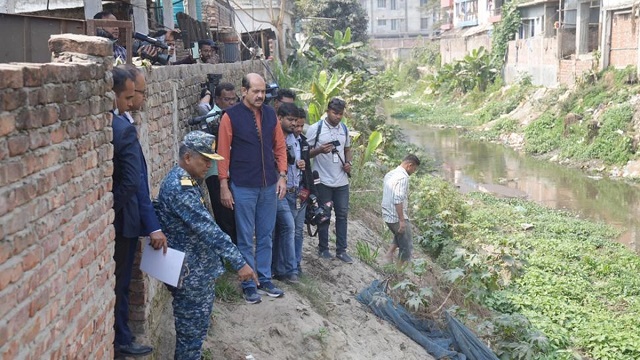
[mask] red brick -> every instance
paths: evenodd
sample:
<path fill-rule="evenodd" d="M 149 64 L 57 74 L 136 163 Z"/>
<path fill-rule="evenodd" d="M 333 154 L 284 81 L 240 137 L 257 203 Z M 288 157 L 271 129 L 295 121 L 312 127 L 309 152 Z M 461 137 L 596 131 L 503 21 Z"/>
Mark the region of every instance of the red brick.
<path fill-rule="evenodd" d="M 4 136 L 11 133 L 12 132 L 16 129 L 16 116 L 14 113 L 4 112 L 0 112 L 0 136 Z"/>
<path fill-rule="evenodd" d="M 16 121 L 16 128 L 20 130 L 40 128 L 42 126 L 44 114 L 44 110 L 41 106 L 40 108 L 23 108 L 18 114 Z"/>
<path fill-rule="evenodd" d="M 17 213 L 10 213 L 5 217 L 3 219 L 3 223 L 0 224 L 1 229 L 2 227 L 3 236 L 11 235 L 17 232 L 26 228 L 28 221 L 27 216 L 24 216 L 24 214 Z"/>
<path fill-rule="evenodd" d="M 29 306 L 29 317 L 33 317 L 40 310 L 46 305 L 49 299 L 49 293 L 47 287 L 41 287 L 38 292 L 30 303 Z"/>
<path fill-rule="evenodd" d="M 11 111 L 23 106 L 26 104 L 26 92 L 21 89 L 12 90 L 14 89 L 8 89 L 0 92 L 0 111 Z"/>
<path fill-rule="evenodd" d="M 23 71 L 23 77 L 24 87 L 37 87 L 42 85 L 42 73 L 40 65 L 32 64 L 24 64 Z"/>
<path fill-rule="evenodd" d="M 17 359 L 20 348 L 20 344 L 18 340 L 13 340 L 7 347 L 3 346 L 9 339 L 8 337 L 2 338 L 4 337 L 0 337 L 0 348 L 4 347 L 5 349 L 3 353 L 1 354 L 0 358 L 5 359 Z"/>
<path fill-rule="evenodd" d="M 29 149 L 30 141 L 29 134 L 21 133 L 8 138 L 8 143 L 9 155 L 13 157 L 24 153 Z"/>
<path fill-rule="evenodd" d="M 24 272 L 28 271 L 34 268 L 43 258 L 43 249 L 39 246 L 32 246 L 24 255 L 22 264 L 23 266 L 22 268 Z"/>
<path fill-rule="evenodd" d="M 3 263 L 9 259 L 13 253 L 13 246 L 14 246 L 12 242 L 5 241 L 1 241 L 0 244 L 0 264 Z M 1 314 L 0 318 L 2 318 Z"/>
<path fill-rule="evenodd" d="M 14 245 L 12 254 L 15 256 L 18 255 L 31 246 L 36 243 L 37 239 L 32 229 L 27 228 L 15 234 L 11 238 Z"/>
<path fill-rule="evenodd" d="M 0 161 L 5 159 L 9 157 L 9 152 L 8 148 L 7 139 L 6 137 L 2 137 L 1 139 L 0 137 Z"/>
<path fill-rule="evenodd" d="M 44 126 L 46 126 L 54 124 L 59 120 L 59 106 L 56 104 L 48 104 L 48 105 L 44 107 L 43 114 L 43 118 L 42 122 Z"/>
<path fill-rule="evenodd" d="M 64 127 L 60 126 L 57 127 L 51 130 L 49 140 L 52 144 L 56 144 L 60 143 L 65 140 L 65 135 L 66 133 Z"/>
<path fill-rule="evenodd" d="M 0 291 L 6 288 L 9 284 L 14 283 L 21 278 L 23 274 L 21 260 L 18 256 L 10 259 L 6 262 L 0 265 Z"/>
<path fill-rule="evenodd" d="M 40 316 L 37 316 L 28 324 L 24 330 L 24 332 L 21 337 L 20 342 L 25 345 L 28 345 L 33 343 L 42 328 L 42 321 Z"/>
<path fill-rule="evenodd" d="M 7 88 L 12 88 L 14 89 L 21 88 L 24 86 L 22 70 L 20 67 L 12 64 L 0 64 L 0 89 Z"/>
<path fill-rule="evenodd" d="M 16 307 L 16 304 L 18 304 L 17 293 L 16 291 L 10 291 L 13 289 L 6 289 L 0 293 L 0 319 L 3 319 L 7 313 Z M 0 326 L 0 329 L 4 327 Z M 0 330 L 0 334 L 3 332 Z M 4 337 L 0 335 L 0 338 Z"/>
<path fill-rule="evenodd" d="M 46 146 L 50 144 L 50 130 L 45 128 L 46 129 L 39 129 L 36 131 L 32 131 L 28 133 L 29 141 L 29 149 L 34 150 Z"/>

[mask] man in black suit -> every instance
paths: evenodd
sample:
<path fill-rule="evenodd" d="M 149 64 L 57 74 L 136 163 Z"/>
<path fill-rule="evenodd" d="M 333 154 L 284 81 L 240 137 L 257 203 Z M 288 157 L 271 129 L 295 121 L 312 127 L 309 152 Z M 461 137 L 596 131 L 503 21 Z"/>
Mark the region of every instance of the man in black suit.
<path fill-rule="evenodd" d="M 129 290 L 135 253 L 138 248 L 138 236 L 149 236 L 153 247 L 157 249 L 163 248 L 166 253 L 166 238 L 161 229 L 150 200 L 146 164 L 138 138 L 136 129 L 125 114 L 126 111 L 135 110 L 134 105 L 138 93 L 144 94 L 145 90 L 136 88 L 136 76 L 131 68 L 114 68 L 112 72 L 113 76 L 113 89 L 116 95 L 116 108 L 113 112 L 113 135 L 114 155 L 113 188 L 115 217 L 114 224 L 116 235 L 114 258 L 116 265 L 115 277 L 116 281 L 115 292 L 116 296 L 115 315 L 115 339 L 114 343 L 116 355 L 145 355 L 152 351 L 151 347 L 135 343 L 128 325 L 129 311 Z M 139 73 L 142 78 L 144 87 L 144 77 Z"/>

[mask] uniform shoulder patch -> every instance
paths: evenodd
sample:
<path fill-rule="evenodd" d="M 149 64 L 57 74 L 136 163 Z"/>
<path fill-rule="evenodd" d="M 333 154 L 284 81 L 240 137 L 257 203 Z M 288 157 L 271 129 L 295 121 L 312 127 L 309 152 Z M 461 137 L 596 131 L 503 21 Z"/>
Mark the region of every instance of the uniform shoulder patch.
<path fill-rule="evenodd" d="M 180 182 L 181 186 L 186 187 L 190 187 L 194 186 L 192 179 L 188 176 L 182 176 L 180 180 Z"/>

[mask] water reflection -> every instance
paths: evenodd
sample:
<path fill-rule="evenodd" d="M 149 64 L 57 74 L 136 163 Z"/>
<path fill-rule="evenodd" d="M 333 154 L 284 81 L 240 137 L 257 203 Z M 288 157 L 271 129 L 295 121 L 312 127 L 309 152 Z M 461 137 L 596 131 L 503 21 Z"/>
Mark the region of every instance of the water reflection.
<path fill-rule="evenodd" d="M 408 140 L 417 145 L 421 146 L 441 164 L 443 174 L 446 178 L 460 186 L 463 191 L 477 190 L 490 192 L 505 196 L 526 198 L 556 209 L 567 209 L 587 218 L 608 223 L 624 231 L 618 241 L 625 244 L 637 253 L 640 249 L 640 207 L 638 203 L 638 186 L 612 180 L 590 178 L 580 171 L 525 156 L 501 145 L 474 141 L 462 138 L 452 129 L 440 130 L 402 121 L 397 123 L 403 128 Z"/>

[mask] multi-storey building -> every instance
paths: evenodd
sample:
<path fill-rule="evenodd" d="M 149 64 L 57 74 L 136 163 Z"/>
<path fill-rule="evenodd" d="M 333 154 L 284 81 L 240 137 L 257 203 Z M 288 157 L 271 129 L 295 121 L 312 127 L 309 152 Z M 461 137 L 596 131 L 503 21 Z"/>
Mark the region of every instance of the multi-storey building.
<path fill-rule="evenodd" d="M 439 23 L 440 17 L 439 0 L 361 0 L 360 4 L 367 13 L 368 21 L 368 34 L 373 45 L 391 58 L 403 57 L 410 53 L 410 49 L 429 41 L 440 33 Z"/>

